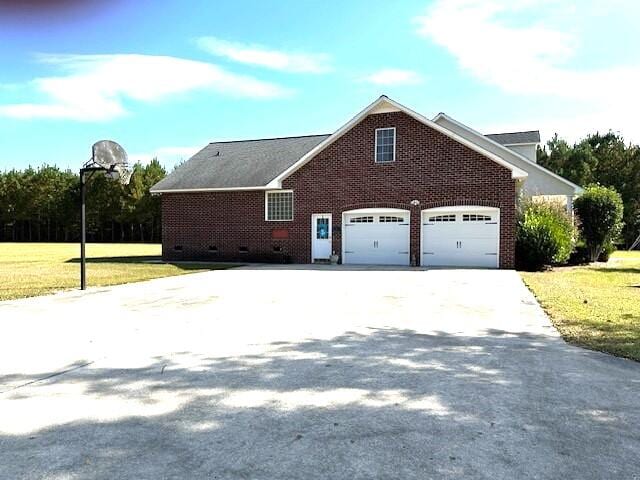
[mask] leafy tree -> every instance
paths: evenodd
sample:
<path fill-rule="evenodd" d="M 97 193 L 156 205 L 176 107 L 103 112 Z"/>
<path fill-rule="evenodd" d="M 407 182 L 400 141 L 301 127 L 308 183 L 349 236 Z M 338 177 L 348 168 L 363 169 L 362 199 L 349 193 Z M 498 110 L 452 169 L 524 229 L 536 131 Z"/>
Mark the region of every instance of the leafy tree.
<path fill-rule="evenodd" d="M 79 178 L 77 173 L 61 170 L 54 166 L 44 165 L 37 169 L 13 170 L 0 172 L 0 241 L 72 241 L 79 239 Z M 134 174 L 131 185 L 125 187 L 98 174 L 92 177 L 88 184 L 87 208 L 88 234 L 89 241 L 159 241 L 161 229 L 160 206 L 159 198 L 150 196 L 149 189 L 167 173 L 155 158 L 151 163 L 145 166 L 138 164 L 134 166 Z"/>
<path fill-rule="evenodd" d="M 624 225 L 621 238 L 629 245 L 640 233 L 640 147 L 636 145 L 627 145 L 619 134 L 612 132 L 603 134 L 597 133 L 590 135 L 571 146 L 556 135 L 547 143 L 546 147 L 538 150 L 537 156 L 539 164 L 582 186 L 596 184 L 614 188 L 621 196 L 624 206 Z"/>
<path fill-rule="evenodd" d="M 622 228 L 623 210 L 623 203 L 621 197 L 614 189 L 592 184 L 582 195 L 576 199 L 574 205 L 580 221 L 579 228 L 586 245 L 589 250 L 591 261 L 596 261 L 607 245 L 615 241 Z"/>

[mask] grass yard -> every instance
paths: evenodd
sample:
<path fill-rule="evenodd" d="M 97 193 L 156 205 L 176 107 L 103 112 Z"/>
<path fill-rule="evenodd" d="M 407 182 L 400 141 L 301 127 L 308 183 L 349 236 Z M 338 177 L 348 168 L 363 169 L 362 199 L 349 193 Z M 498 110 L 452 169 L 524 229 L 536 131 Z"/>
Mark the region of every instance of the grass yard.
<path fill-rule="evenodd" d="M 79 245 L 66 243 L 0 243 L 0 300 L 4 300 L 41 295 L 64 289 L 79 288 L 80 265 L 79 260 Z M 102 286 L 119 284 L 213 269 L 229 268 L 229 265 L 203 264 L 190 263 L 184 264 L 168 264 L 160 263 L 161 246 L 157 244 L 87 244 L 87 278 L 88 286 Z"/>
<path fill-rule="evenodd" d="M 606 352 L 640 361 L 640 252 L 615 252 L 608 263 L 577 267 L 564 267 L 545 272 L 521 272 L 523 279 L 541 303 L 564 338 L 568 342 L 588 348 Z"/>

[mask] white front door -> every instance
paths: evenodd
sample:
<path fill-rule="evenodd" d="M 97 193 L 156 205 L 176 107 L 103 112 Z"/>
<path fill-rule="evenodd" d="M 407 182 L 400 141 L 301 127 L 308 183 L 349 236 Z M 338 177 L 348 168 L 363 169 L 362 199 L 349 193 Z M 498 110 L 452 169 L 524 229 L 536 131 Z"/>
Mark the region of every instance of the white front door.
<path fill-rule="evenodd" d="M 409 211 L 390 209 L 383 210 L 363 209 L 358 211 L 346 212 L 344 216 L 343 241 L 344 247 L 344 253 L 343 264 L 409 265 Z"/>
<path fill-rule="evenodd" d="M 497 268 L 499 264 L 498 254 L 499 242 L 499 209 L 486 207 L 451 207 L 450 209 L 440 208 L 423 211 L 422 216 L 422 266 L 451 266 Z"/>
<path fill-rule="evenodd" d="M 319 260 L 328 260 L 332 253 L 332 235 L 331 214 L 312 214 L 312 261 Z"/>

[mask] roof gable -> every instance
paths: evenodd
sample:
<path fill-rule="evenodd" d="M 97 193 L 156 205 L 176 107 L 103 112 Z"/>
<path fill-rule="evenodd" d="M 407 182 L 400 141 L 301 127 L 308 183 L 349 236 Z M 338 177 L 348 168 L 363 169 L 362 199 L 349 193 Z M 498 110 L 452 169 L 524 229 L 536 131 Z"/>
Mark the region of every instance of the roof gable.
<path fill-rule="evenodd" d="M 420 122 L 449 137 L 461 144 L 479 153 L 511 171 L 513 178 L 526 178 L 527 173 L 498 156 L 476 144 L 456 134 L 408 108 L 392 100 L 386 96 L 383 95 L 356 115 L 339 129 L 320 143 L 310 151 L 305 154 L 301 159 L 279 175 L 270 182 L 269 186 L 273 188 L 281 188 L 282 181 L 313 158 L 317 154 L 341 137 L 354 126 L 364 119 L 367 115 L 376 113 L 398 111 L 405 113 Z"/>

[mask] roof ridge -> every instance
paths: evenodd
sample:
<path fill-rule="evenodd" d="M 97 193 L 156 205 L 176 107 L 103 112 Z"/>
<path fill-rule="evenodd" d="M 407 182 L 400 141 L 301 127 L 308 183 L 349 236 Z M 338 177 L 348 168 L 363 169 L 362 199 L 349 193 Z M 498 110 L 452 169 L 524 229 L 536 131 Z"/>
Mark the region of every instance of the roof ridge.
<path fill-rule="evenodd" d="M 226 143 L 231 143 L 250 142 L 270 140 L 278 140 L 298 138 L 305 138 L 325 136 L 329 136 L 332 134 L 312 134 L 308 135 L 291 136 L 279 137 L 274 137 L 251 139 L 233 140 L 221 141 L 209 142 L 209 145 L 215 144 Z"/>
<path fill-rule="evenodd" d="M 539 133 L 539 130 L 526 130 L 524 131 L 516 131 L 506 132 L 492 133 L 488 133 L 484 135 L 506 135 L 510 134 L 527 133 L 531 133 L 535 132 Z"/>

